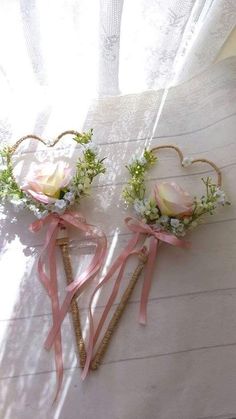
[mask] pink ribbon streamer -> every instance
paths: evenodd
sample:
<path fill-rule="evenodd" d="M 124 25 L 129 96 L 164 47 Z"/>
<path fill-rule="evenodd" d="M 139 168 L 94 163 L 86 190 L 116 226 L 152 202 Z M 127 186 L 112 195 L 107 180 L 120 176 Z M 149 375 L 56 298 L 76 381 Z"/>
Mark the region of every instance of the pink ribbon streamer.
<path fill-rule="evenodd" d="M 54 401 L 56 400 L 60 390 L 63 378 L 63 365 L 62 354 L 61 331 L 61 325 L 69 309 L 71 301 L 77 291 L 79 295 L 90 281 L 99 271 L 103 263 L 105 257 L 107 246 L 107 242 L 106 237 L 102 231 L 96 227 L 86 223 L 85 218 L 79 213 L 70 211 L 60 215 L 53 213 L 40 220 L 34 222 L 30 225 L 30 229 L 33 233 L 39 231 L 45 224 L 49 224 L 44 245 L 38 261 L 38 267 L 39 279 L 44 286 L 51 300 L 53 324 L 44 345 L 48 351 L 54 345 L 55 360 L 57 376 L 57 389 Z M 59 230 L 67 226 L 72 226 L 84 232 L 92 238 L 97 244 L 95 253 L 92 260 L 86 270 L 67 287 L 67 293 L 61 308 L 59 304 L 56 262 L 56 241 Z M 46 272 L 46 262 L 48 260 L 50 276 Z"/>
<path fill-rule="evenodd" d="M 139 319 L 140 324 L 145 325 L 147 320 L 147 306 L 149 293 L 150 291 L 157 252 L 159 242 L 163 242 L 183 248 L 190 248 L 190 243 L 180 239 L 173 235 L 173 234 L 161 231 L 132 217 L 127 217 L 125 222 L 129 230 L 135 234 L 128 243 L 125 248 L 113 264 L 105 276 L 96 287 L 91 297 L 89 307 L 89 339 L 87 352 L 86 363 L 82 375 L 83 380 L 87 376 L 92 358 L 93 354 L 93 349 L 100 335 L 102 329 L 111 307 L 115 300 L 122 280 L 127 260 L 131 255 L 143 252 L 147 253 L 148 258 L 147 262 L 146 273 L 144 280 L 142 291 L 140 304 Z M 113 276 L 119 268 L 119 271 L 110 296 L 101 316 L 100 320 L 94 333 L 94 327 L 92 311 L 92 306 L 95 295 L 100 288 Z M 150 238 L 150 244 L 148 250 L 142 246 L 140 250 L 134 250 L 142 234 Z"/>

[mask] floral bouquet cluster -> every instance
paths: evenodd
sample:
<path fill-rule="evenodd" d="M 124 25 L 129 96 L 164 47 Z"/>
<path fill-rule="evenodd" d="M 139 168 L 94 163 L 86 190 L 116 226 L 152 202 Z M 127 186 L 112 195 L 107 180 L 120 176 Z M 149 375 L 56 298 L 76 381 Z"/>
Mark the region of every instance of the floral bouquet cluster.
<path fill-rule="evenodd" d="M 145 175 L 150 168 L 157 162 L 157 158 L 154 153 L 157 148 L 153 150 L 145 150 L 141 159 L 135 158 L 127 167 L 131 177 L 127 185 L 123 191 L 123 196 L 126 203 L 132 204 L 136 214 L 140 217 L 143 222 L 149 224 L 154 228 L 169 232 L 177 236 L 185 236 L 186 232 L 196 227 L 201 221 L 203 216 L 207 214 L 213 215 L 218 206 L 230 204 L 221 186 L 221 183 L 215 184 L 210 177 L 201 179 L 205 187 L 205 193 L 199 198 L 192 196 L 175 182 L 157 182 L 150 197 L 146 197 Z M 182 158 L 182 153 L 178 150 L 181 154 L 182 166 L 187 167 L 195 162 L 191 157 Z M 176 150 L 176 147 L 171 146 Z"/>

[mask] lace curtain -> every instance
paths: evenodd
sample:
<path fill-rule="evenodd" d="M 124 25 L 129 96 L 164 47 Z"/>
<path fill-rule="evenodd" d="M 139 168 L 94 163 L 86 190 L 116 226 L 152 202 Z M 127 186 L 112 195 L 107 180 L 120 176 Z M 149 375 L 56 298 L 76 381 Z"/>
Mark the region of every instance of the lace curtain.
<path fill-rule="evenodd" d="M 135 0 L 79 0 L 12 0 L 0 2 L 0 87 L 1 91 L 0 112 L 0 139 L 6 139 L 32 131 L 40 134 L 45 130 L 50 133 L 60 124 L 62 128 L 70 126 L 79 128 L 83 125 L 92 97 L 136 93 L 147 90 L 166 88 L 183 82 L 200 73 L 216 60 L 221 49 L 235 25 L 236 5 L 235 0 Z"/>

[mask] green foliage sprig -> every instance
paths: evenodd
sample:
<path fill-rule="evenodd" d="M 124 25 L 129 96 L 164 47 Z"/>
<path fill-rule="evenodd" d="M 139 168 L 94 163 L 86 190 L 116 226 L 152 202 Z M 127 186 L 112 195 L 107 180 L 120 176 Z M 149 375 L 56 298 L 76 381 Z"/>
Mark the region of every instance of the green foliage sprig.
<path fill-rule="evenodd" d="M 154 165 L 157 160 L 157 158 L 152 152 L 145 149 L 143 156 L 139 159 L 135 157 L 130 164 L 126 166 L 130 174 L 131 178 L 128 182 L 127 186 L 123 189 L 123 196 L 126 202 L 130 204 L 134 202 L 136 199 L 140 200 L 144 199 L 146 189 L 144 180 L 146 172 Z"/>

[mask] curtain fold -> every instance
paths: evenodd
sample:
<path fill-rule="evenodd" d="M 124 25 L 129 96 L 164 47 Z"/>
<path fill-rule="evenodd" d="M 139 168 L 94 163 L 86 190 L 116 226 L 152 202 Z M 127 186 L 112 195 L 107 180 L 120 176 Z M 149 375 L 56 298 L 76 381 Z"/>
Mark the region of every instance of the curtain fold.
<path fill-rule="evenodd" d="M 65 119 L 65 124 L 76 124 L 78 128 L 82 126 L 93 98 L 129 94 L 138 94 L 147 90 L 168 89 L 199 75 L 218 59 L 223 46 L 235 28 L 236 16 L 236 2 L 232 0 L 164 0 L 79 0 L 51 0 L 47 2 L 40 0 L 14 0 L 0 2 L 0 87 L 1 91 L 0 110 L 0 139 L 6 139 L 30 130 L 41 134 L 46 126 L 50 132 L 57 125 L 64 127 L 61 121 Z"/>

